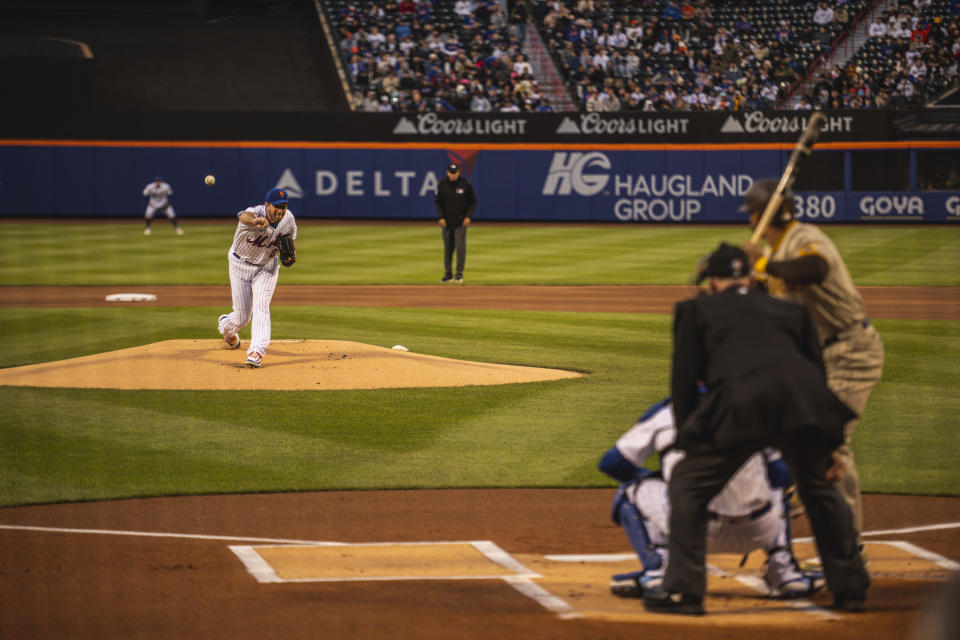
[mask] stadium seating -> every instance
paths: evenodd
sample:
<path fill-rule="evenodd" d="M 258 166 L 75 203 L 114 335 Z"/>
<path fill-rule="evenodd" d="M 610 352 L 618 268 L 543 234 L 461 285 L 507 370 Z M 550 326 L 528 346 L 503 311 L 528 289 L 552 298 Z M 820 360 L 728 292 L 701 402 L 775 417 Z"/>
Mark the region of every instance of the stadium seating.
<path fill-rule="evenodd" d="M 855 53 L 843 69 L 834 68 L 814 88 L 811 99 L 818 106 L 854 108 L 905 108 L 921 106 L 957 84 L 960 47 L 957 20 L 960 15 L 960 3 L 955 0 L 935 0 L 928 2 L 904 2 L 882 13 L 874 22 L 882 25 Z"/>
<path fill-rule="evenodd" d="M 554 9 L 544 18 L 542 29 L 561 69 L 587 110 L 610 110 L 610 105 L 643 110 L 692 109 L 769 108 L 775 106 L 789 88 L 806 73 L 812 62 L 843 34 L 847 24 L 867 6 L 865 0 L 831 1 L 828 6 L 844 5 L 847 23 L 832 20 L 819 29 L 813 18 L 819 4 L 769 0 L 748 3 L 737 0 L 678 2 L 667 0 L 643 0 L 639 2 L 564 0 L 561 10 Z M 610 49 L 635 50 L 638 44 L 641 52 L 639 68 L 631 64 L 604 69 L 594 62 L 610 56 Z M 627 47 L 612 45 L 601 35 L 621 31 L 631 33 Z"/>
<path fill-rule="evenodd" d="M 553 0 L 529 0 L 531 27 L 538 30 L 579 109 L 590 111 L 651 110 L 709 110 L 828 107 L 838 108 L 911 107 L 957 83 L 958 42 L 956 21 L 960 0 L 905 0 L 890 12 L 893 16 L 920 14 L 922 34 L 909 38 L 872 36 L 844 69 L 833 69 L 821 75 L 809 93 L 793 92 L 849 33 L 851 24 L 871 8 L 874 0 L 826 0 L 799 2 L 792 0 Z M 496 0 L 324 0 L 322 5 L 338 37 L 341 54 L 354 92 L 353 109 L 369 111 L 550 111 L 532 68 L 523 61 L 520 33 Z M 921 77 L 911 73 L 909 62 L 919 57 L 927 66 Z"/>
<path fill-rule="evenodd" d="M 406 0 L 326 0 L 323 5 L 327 16 L 337 33 L 341 53 L 354 92 L 353 109 L 365 111 L 527 111 L 544 110 L 545 103 L 532 69 L 523 59 L 519 35 L 496 0 Z"/>

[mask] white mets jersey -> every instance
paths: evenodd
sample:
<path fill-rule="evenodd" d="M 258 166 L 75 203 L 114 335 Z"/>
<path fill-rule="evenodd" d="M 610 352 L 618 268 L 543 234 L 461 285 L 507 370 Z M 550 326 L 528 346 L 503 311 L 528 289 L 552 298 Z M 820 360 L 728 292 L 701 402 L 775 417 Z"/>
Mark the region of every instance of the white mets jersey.
<path fill-rule="evenodd" d="M 278 253 L 278 240 L 280 235 L 291 234 L 294 240 L 297 236 L 297 227 L 292 212 L 288 209 L 276 226 L 270 225 L 262 229 L 239 222 L 230 251 L 235 256 L 251 264 L 262 265 L 268 265 L 271 260 L 276 260 Z M 266 218 L 266 205 L 258 205 L 245 209 L 257 217 Z"/>
<path fill-rule="evenodd" d="M 144 197 L 149 197 L 149 204 L 157 208 L 162 207 L 168 203 L 168 198 L 172 195 L 173 191 L 170 185 L 164 182 L 151 182 L 144 188 L 143 193 Z"/>

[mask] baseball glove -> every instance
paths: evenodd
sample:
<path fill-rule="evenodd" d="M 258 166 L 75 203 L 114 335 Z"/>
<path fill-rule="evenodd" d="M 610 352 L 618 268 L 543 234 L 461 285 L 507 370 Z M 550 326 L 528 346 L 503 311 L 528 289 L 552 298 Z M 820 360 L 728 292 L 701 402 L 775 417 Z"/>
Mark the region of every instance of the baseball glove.
<path fill-rule="evenodd" d="M 296 260 L 296 252 L 293 239 L 290 234 L 284 234 L 279 237 L 278 245 L 280 262 L 285 266 L 288 267 L 292 266 Z"/>

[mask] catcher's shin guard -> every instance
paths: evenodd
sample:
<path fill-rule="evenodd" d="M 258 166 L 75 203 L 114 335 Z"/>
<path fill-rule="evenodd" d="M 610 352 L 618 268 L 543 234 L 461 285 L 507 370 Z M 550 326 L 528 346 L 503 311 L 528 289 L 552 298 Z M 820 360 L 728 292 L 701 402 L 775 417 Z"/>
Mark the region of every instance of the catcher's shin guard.
<path fill-rule="evenodd" d="M 788 492 L 780 491 L 783 508 L 783 512 L 778 523 L 776 535 L 771 545 L 765 549 L 768 555 L 764 579 L 771 597 L 785 599 L 807 597 L 822 589 L 825 585 L 823 572 L 802 569 L 793 554 L 792 537 L 792 524 L 789 511 L 790 499 Z"/>
<path fill-rule="evenodd" d="M 663 550 L 653 543 L 646 528 L 644 518 L 635 505 L 624 498 L 617 507 L 618 520 L 646 571 L 662 569 L 665 564 L 662 554 Z"/>
<path fill-rule="evenodd" d="M 769 595 L 774 598 L 787 599 L 806 597 L 811 595 L 825 587 L 825 579 L 822 572 L 804 571 L 800 569 L 790 549 L 778 548 L 769 551 L 764 580 L 769 590 Z"/>

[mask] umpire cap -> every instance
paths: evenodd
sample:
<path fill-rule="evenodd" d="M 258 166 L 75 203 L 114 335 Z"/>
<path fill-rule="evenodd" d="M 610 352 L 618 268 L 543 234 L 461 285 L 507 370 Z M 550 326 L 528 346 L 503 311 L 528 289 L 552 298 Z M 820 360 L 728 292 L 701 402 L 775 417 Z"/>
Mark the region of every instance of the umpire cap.
<path fill-rule="evenodd" d="M 780 180 L 773 178 L 766 178 L 754 182 L 744 195 L 744 204 L 739 207 L 738 212 L 750 214 L 755 212 L 759 214 L 763 213 L 770 199 L 776 190 Z M 795 209 L 794 198 L 791 187 L 787 186 L 783 193 L 783 201 L 778 212 L 773 217 L 771 224 L 777 227 L 784 227 L 795 218 Z"/>
<path fill-rule="evenodd" d="M 696 281 L 698 284 L 708 277 L 737 278 L 748 276 L 751 272 L 750 262 L 746 254 L 741 248 L 722 242 L 705 260 L 698 264 L 698 273 Z"/>

